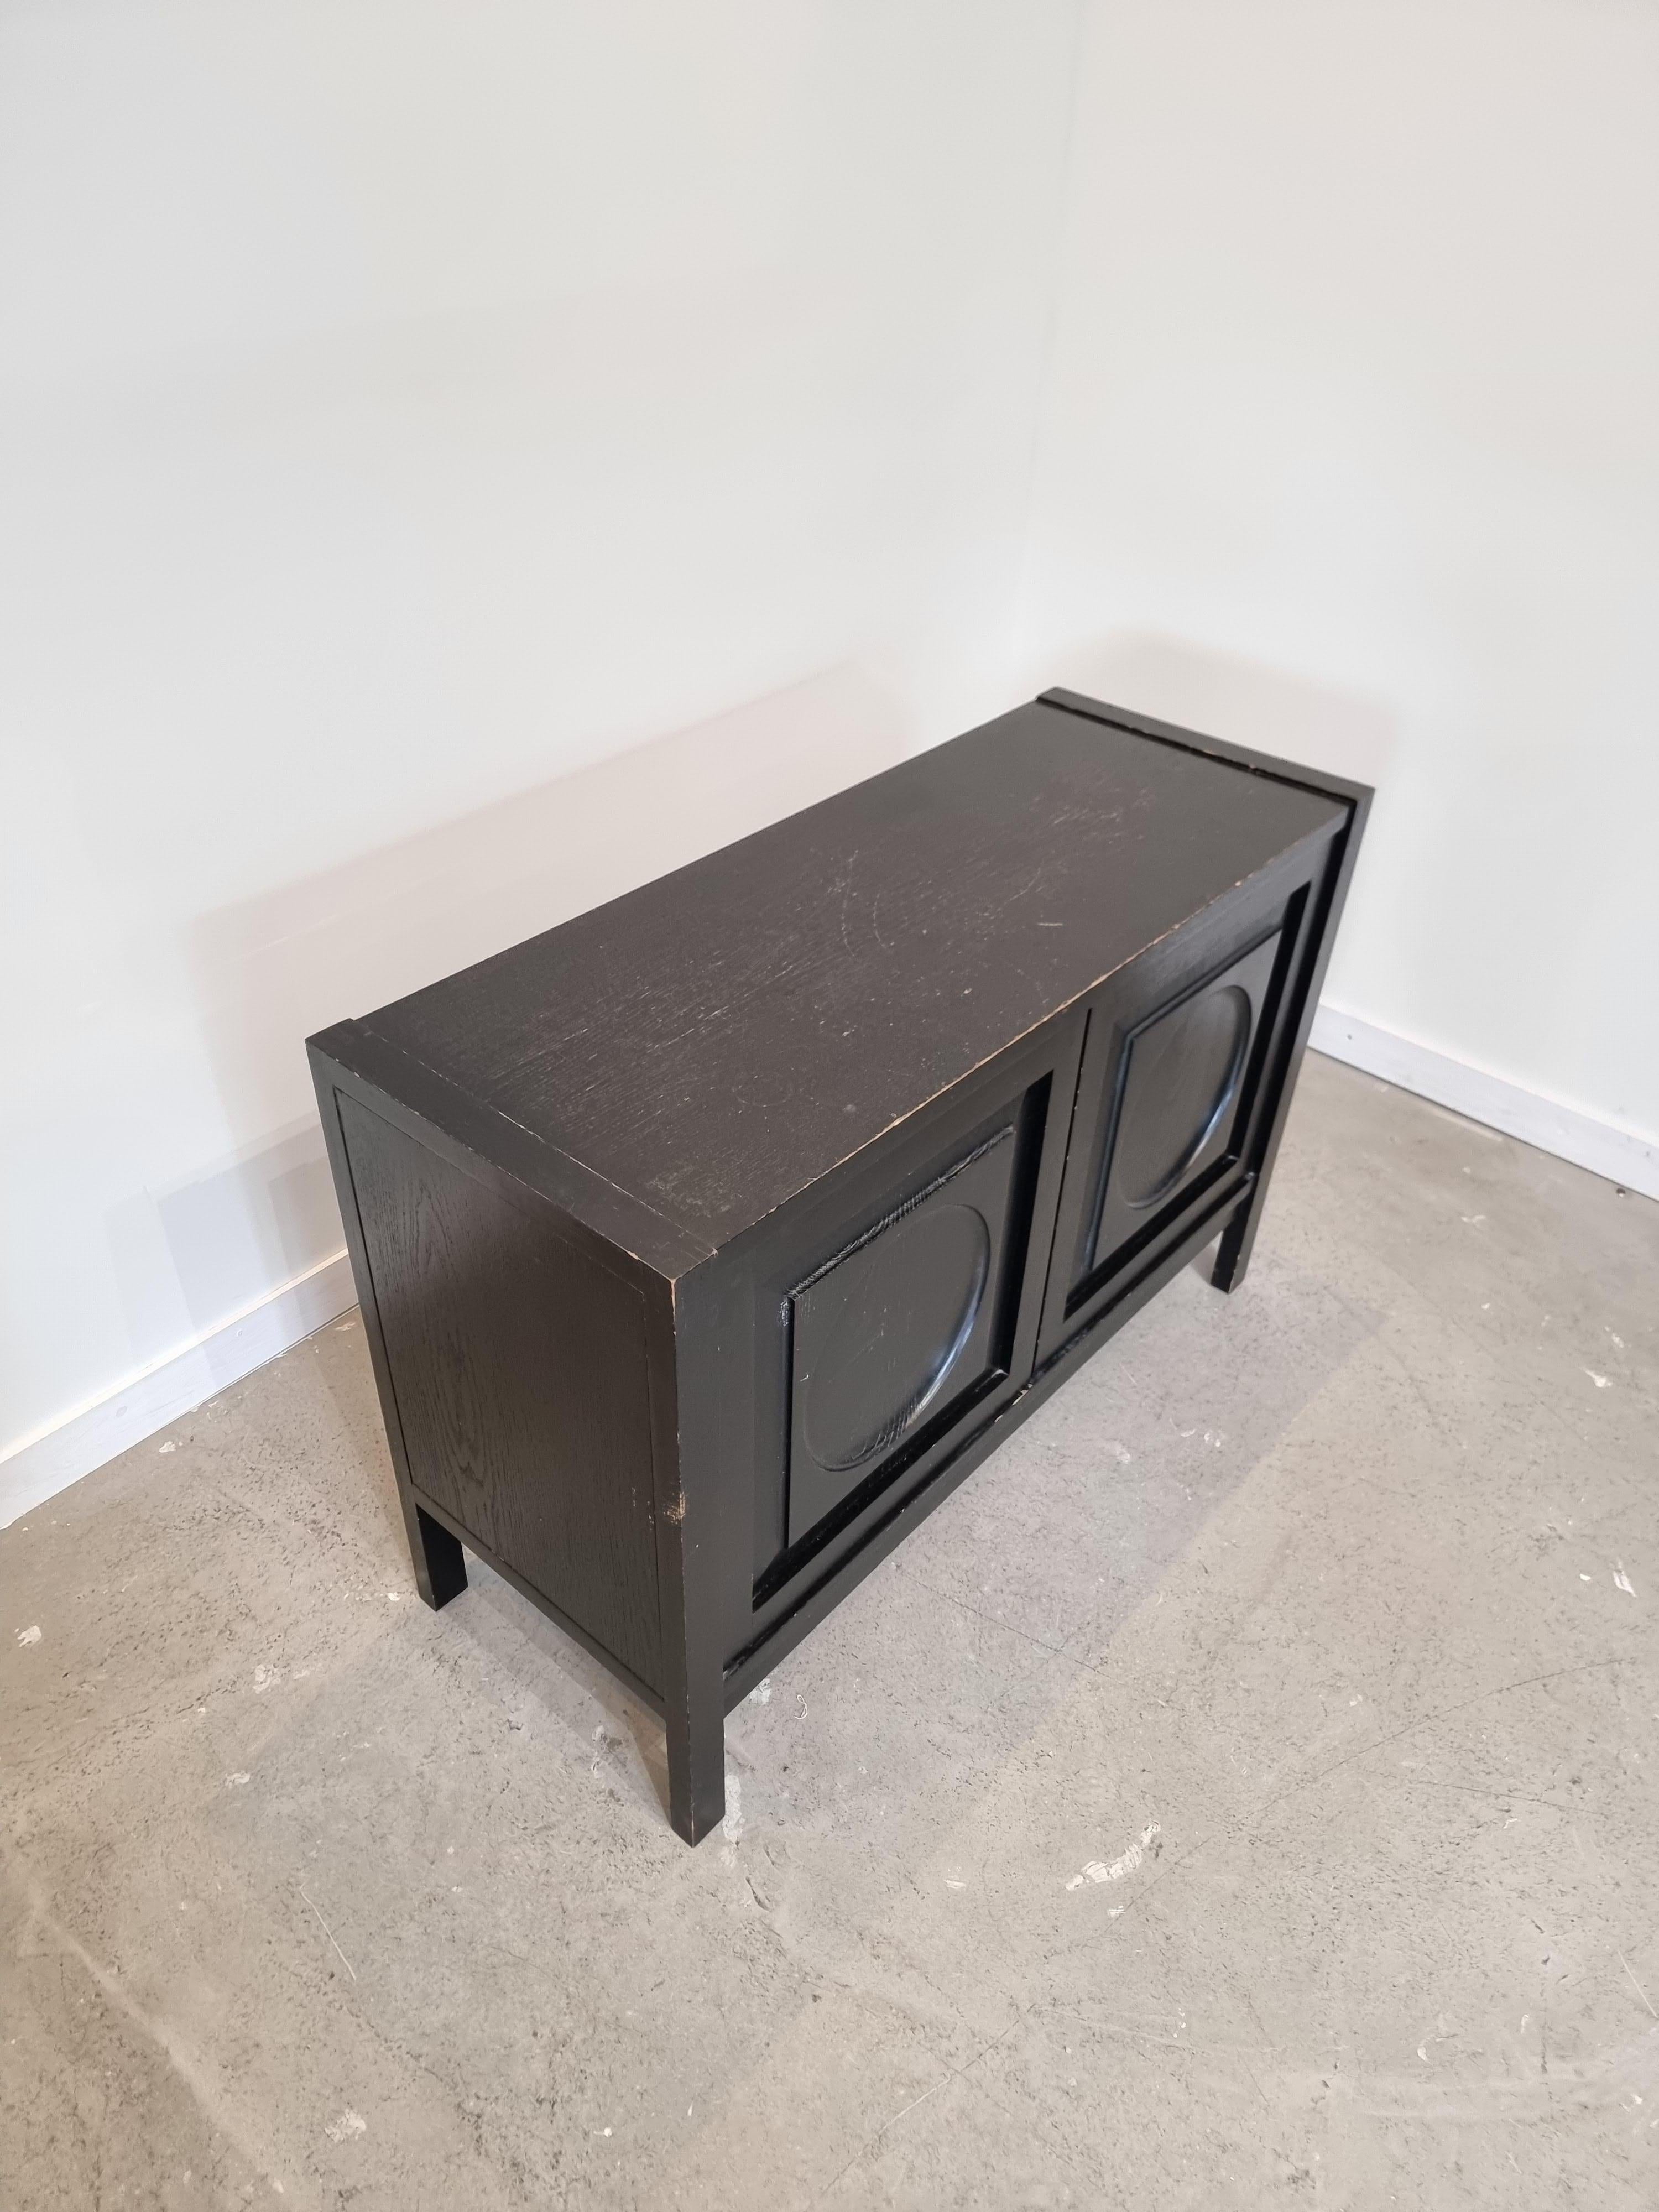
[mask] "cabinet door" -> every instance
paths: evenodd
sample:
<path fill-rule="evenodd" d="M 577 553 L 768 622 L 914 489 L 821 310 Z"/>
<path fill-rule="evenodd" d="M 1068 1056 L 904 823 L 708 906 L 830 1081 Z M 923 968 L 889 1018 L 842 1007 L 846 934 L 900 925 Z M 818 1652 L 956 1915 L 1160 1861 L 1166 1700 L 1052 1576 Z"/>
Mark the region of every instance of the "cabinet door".
<path fill-rule="evenodd" d="M 792 1544 L 803 1539 L 859 1485 L 934 1422 L 949 1422 L 970 1401 L 1011 1371 L 1023 1287 L 1014 1246 L 1021 1240 L 1020 1170 L 1034 1134 L 1018 1109 L 914 1192 L 895 1200 L 883 1217 L 793 1288 L 789 1296 L 792 1381 L 787 1529 Z"/>
<path fill-rule="evenodd" d="M 751 1316 L 746 1377 L 731 1370 L 733 1413 L 746 1404 L 754 1480 L 754 1612 L 857 1547 L 893 1504 L 924 1482 L 1024 1385 L 1034 1362 L 1084 1024 L 1073 1012 L 1008 1053 L 882 1139 L 785 1212 L 744 1257 Z"/>
<path fill-rule="evenodd" d="M 1234 1201 L 1254 1180 L 1253 1145 L 1285 1072 L 1283 1062 L 1291 980 L 1308 952 L 1310 884 L 1246 886 L 1092 994 L 1039 1350 L 1039 1362 L 1095 1322 L 1170 1247 Z"/>

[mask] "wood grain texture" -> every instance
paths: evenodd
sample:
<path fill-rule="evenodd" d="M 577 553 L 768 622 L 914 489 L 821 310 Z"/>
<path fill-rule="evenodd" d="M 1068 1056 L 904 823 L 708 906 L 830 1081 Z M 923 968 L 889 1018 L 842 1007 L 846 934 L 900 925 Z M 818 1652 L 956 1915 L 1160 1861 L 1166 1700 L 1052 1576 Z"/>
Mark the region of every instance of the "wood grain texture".
<path fill-rule="evenodd" d="M 644 1308 L 638 1290 L 552 1232 L 546 1219 L 514 1206 L 405 1135 L 354 1098 L 341 1096 L 339 1113 L 411 1481 L 650 1686 L 660 1686 L 662 1669 Z"/>
<path fill-rule="evenodd" d="M 1253 873 L 1346 818 L 1340 800 L 1036 702 L 365 1018 L 362 1026 L 714 1246 L 769 1213 Z"/>

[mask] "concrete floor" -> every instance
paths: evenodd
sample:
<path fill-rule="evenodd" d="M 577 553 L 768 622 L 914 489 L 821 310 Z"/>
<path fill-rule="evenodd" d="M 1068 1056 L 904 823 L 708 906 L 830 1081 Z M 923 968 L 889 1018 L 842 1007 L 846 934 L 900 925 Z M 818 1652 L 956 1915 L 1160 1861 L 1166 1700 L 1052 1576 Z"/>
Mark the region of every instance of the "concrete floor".
<path fill-rule="evenodd" d="M 1310 1060 L 1251 1279 L 1229 1300 L 1187 1273 L 1046 1407 L 732 1719 L 726 1831 L 692 1853 L 665 1826 L 660 1734 L 586 1658 L 487 1571 L 441 1617 L 415 1601 L 360 1326 L 343 1322 L 0 1535 L 0 2207 L 113 2207 L 586 2208 L 1446 2206 L 1650 2208 L 1659 2203 L 1659 1549 L 1655 1522 L 1659 1207 L 1324 1060 Z"/>

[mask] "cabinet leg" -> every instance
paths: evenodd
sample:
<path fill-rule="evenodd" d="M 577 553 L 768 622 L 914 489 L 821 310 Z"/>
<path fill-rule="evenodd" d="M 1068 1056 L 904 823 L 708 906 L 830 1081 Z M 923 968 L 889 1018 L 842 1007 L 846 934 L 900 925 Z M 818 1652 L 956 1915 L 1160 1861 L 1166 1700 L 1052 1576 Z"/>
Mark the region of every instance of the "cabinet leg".
<path fill-rule="evenodd" d="M 1253 1246 L 1260 1205 L 1259 1194 L 1236 1213 L 1221 1237 L 1210 1277 L 1212 1286 L 1227 1293 L 1236 1290 L 1245 1278 Z"/>
<path fill-rule="evenodd" d="M 418 1595 L 428 1607 L 437 1610 L 468 1588 L 463 1547 L 458 1539 L 411 1501 L 405 1499 L 404 1506 Z"/>
<path fill-rule="evenodd" d="M 670 1796 L 669 1814 L 672 1827 L 687 1843 L 695 1844 L 722 1822 L 726 1808 L 724 1710 L 716 1698 L 711 1707 L 670 1711 L 666 1724 Z"/>

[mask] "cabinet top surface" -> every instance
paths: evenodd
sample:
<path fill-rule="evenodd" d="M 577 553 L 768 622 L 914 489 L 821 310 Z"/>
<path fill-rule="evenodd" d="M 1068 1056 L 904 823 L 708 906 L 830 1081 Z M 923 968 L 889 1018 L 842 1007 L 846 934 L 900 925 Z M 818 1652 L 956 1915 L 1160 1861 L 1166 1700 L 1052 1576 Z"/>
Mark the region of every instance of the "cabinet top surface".
<path fill-rule="evenodd" d="M 1046 702 L 1034 702 L 366 1017 L 357 1024 L 630 1194 L 711 1249 L 768 1213 L 1224 894 L 1299 844 L 1331 834 L 1348 811 L 1341 798 Z"/>

